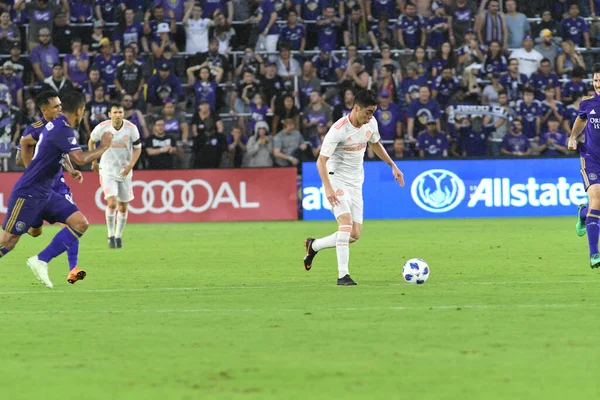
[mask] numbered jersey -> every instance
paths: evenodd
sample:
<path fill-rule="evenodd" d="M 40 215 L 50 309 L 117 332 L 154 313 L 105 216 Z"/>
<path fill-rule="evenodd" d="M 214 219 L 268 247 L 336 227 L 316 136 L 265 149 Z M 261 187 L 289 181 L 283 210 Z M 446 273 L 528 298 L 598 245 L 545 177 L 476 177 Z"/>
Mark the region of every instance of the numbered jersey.
<path fill-rule="evenodd" d="M 364 174 L 363 163 L 365 151 L 368 143 L 376 143 L 380 140 L 380 136 L 376 119 L 373 118 L 367 123 L 358 128 L 352 125 L 348 115 L 338 120 L 330 129 L 324 139 L 321 149 L 320 154 L 330 158 L 327 162 L 327 169 L 333 179 L 352 187 L 361 187 L 364 180 Z"/>
<path fill-rule="evenodd" d="M 584 156 L 590 156 L 600 161 L 600 96 L 595 94 L 591 96 L 584 97 L 580 103 L 580 108 L 578 114 L 579 118 L 586 119 L 587 121 L 584 132 L 585 132 L 585 144 L 586 151 Z"/>
<path fill-rule="evenodd" d="M 62 163 L 65 156 L 71 152 L 81 149 L 76 138 L 76 133 L 69 124 L 67 118 L 60 114 L 57 118 L 47 123 L 39 134 L 33 158 L 31 162 L 21 177 L 14 186 L 13 191 L 26 193 L 35 196 L 47 196 L 52 189 L 55 177 L 62 171 Z"/>
<path fill-rule="evenodd" d="M 100 163 L 100 175 L 107 177 L 112 177 L 120 180 L 119 175 L 123 167 L 131 162 L 133 152 L 133 148 L 141 148 L 141 144 L 139 132 L 136 126 L 129 121 L 125 120 L 119 130 L 114 128 L 110 119 L 97 125 L 92 132 L 91 137 L 92 141 L 99 141 L 105 132 L 110 132 L 114 135 L 111 147 L 102 155 Z M 132 173 L 131 171 L 125 179 L 131 179 Z"/>

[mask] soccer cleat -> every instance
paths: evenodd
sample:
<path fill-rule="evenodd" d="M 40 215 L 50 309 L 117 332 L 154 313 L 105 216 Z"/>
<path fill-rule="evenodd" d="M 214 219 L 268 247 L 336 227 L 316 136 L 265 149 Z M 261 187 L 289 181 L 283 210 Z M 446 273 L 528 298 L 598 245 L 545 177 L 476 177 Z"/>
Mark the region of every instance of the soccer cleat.
<path fill-rule="evenodd" d="M 115 238 L 115 247 L 118 248 L 123 248 L 122 239 L 123 238 Z"/>
<path fill-rule="evenodd" d="M 318 252 L 313 250 L 312 247 L 312 243 L 313 243 L 315 239 L 313 238 L 307 238 L 304 242 L 304 244 L 306 248 L 306 254 L 304 258 L 304 266 L 307 271 L 311 269 L 313 259 L 316 255 Z"/>
<path fill-rule="evenodd" d="M 578 207 L 577 221 L 576 226 L 576 232 L 579 237 L 581 237 L 585 235 L 586 234 L 586 230 L 585 219 L 582 220 L 580 216 L 581 210 L 587 206 L 581 203 Z"/>
<path fill-rule="evenodd" d="M 48 271 L 48 263 L 39 260 L 37 256 L 33 256 L 27 260 L 27 264 L 30 268 L 38 280 L 42 283 L 47 287 L 52 289 L 53 285 L 49 278 Z"/>
<path fill-rule="evenodd" d="M 67 279 L 67 283 L 74 284 L 76 281 L 85 279 L 86 275 L 86 271 L 82 270 L 80 270 L 76 267 L 70 271 Z"/>
<path fill-rule="evenodd" d="M 600 267 L 600 253 L 595 253 L 591 255 L 590 260 L 590 265 L 592 269 Z"/>
<path fill-rule="evenodd" d="M 109 248 L 116 248 L 115 239 L 114 237 L 109 237 L 108 240 L 108 244 Z"/>
<path fill-rule="evenodd" d="M 347 274 L 343 277 L 338 279 L 337 284 L 337 285 L 344 286 L 352 286 L 357 285 L 357 282 L 353 281 L 349 274 Z"/>

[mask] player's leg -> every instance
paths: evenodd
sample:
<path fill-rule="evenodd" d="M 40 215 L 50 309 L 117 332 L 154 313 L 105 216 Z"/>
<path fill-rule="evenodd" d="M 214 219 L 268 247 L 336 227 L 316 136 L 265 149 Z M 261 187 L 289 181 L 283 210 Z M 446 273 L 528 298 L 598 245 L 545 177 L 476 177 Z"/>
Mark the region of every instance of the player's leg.
<path fill-rule="evenodd" d="M 117 220 L 115 235 L 115 244 L 116 248 L 123 248 L 122 235 L 124 230 L 127 222 L 128 212 L 128 206 L 129 202 L 133 200 L 134 196 L 133 195 L 132 181 L 129 179 L 122 182 L 118 182 L 118 195 L 117 199 L 118 201 L 117 205 L 118 209 Z"/>
<path fill-rule="evenodd" d="M 586 230 L 588 237 L 588 242 L 590 254 L 590 264 L 592 268 L 596 268 L 600 267 L 600 253 L 598 243 L 600 232 L 600 184 L 592 184 L 587 190 L 589 200 L 588 211 L 586 218 Z"/>
<path fill-rule="evenodd" d="M 107 203 L 107 207 L 105 211 L 105 215 L 108 234 L 108 244 L 109 248 L 115 248 L 115 225 L 117 205 L 118 185 L 117 180 L 111 177 L 105 177 L 101 175 L 100 178 L 101 185 L 104 193 L 104 197 Z"/>
<path fill-rule="evenodd" d="M 577 221 L 576 226 L 576 231 L 577 235 L 581 237 L 585 235 L 586 233 L 586 218 L 588 211 L 588 206 L 584 204 L 580 204 L 578 207 Z"/>
<path fill-rule="evenodd" d="M 73 284 L 77 281 L 82 280 L 86 277 L 86 271 L 78 268 L 79 243 L 78 239 L 73 245 L 68 248 L 66 252 L 69 265 L 69 272 L 67 278 L 67 283 Z M 66 193 L 62 194 L 68 201 L 74 204 L 73 195 L 67 187 Z M 67 227 L 68 225 L 60 223 L 61 228 Z"/>
<path fill-rule="evenodd" d="M 20 196 L 11 192 L 8 202 L 6 215 L 2 225 L 2 231 L 0 234 L 0 258 L 6 256 L 16 245 L 20 239 L 21 235 L 27 232 L 33 222 L 38 220 L 39 214 L 39 209 L 43 207 L 45 200 L 40 200 L 32 198 L 26 195 Z"/>
<path fill-rule="evenodd" d="M 352 215 L 348 212 L 347 212 L 337 216 L 338 230 L 336 237 L 336 252 L 338 264 L 338 279 L 337 284 L 343 286 L 352 286 L 357 284 L 355 283 L 350 276 L 349 271 L 349 247 L 352 228 Z M 347 205 L 343 208 L 349 209 L 346 200 L 341 203 Z M 341 207 L 341 205 L 336 207 Z"/>

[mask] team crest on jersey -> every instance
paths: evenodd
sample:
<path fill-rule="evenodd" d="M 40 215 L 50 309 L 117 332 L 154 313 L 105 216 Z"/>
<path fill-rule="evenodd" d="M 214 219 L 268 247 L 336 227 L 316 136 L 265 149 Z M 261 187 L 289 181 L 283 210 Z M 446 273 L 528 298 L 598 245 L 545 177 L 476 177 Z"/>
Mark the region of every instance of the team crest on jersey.
<path fill-rule="evenodd" d="M 589 175 L 589 179 L 593 181 L 595 181 L 598 177 L 596 173 L 590 173 Z"/>
<path fill-rule="evenodd" d="M 48 122 L 45 127 L 48 131 L 53 129 L 54 127 L 54 126 L 52 122 Z"/>
<path fill-rule="evenodd" d="M 372 135 L 372 131 L 370 130 L 369 129 L 366 133 L 366 137 L 368 141 L 370 139 Z"/>
<path fill-rule="evenodd" d="M 128 141 L 129 140 L 129 136 L 128 135 L 124 135 L 123 137 L 123 141 Z"/>
<path fill-rule="evenodd" d="M 25 228 L 25 223 L 21 221 L 18 221 L 15 225 L 17 231 L 19 232 L 23 232 Z"/>
<path fill-rule="evenodd" d="M 70 140 L 70 141 L 72 145 L 76 145 L 77 143 L 77 139 L 74 137 L 73 136 Z"/>
<path fill-rule="evenodd" d="M 335 192 L 336 196 L 340 196 L 340 197 L 344 195 L 344 191 L 341 189 L 339 189 Z"/>

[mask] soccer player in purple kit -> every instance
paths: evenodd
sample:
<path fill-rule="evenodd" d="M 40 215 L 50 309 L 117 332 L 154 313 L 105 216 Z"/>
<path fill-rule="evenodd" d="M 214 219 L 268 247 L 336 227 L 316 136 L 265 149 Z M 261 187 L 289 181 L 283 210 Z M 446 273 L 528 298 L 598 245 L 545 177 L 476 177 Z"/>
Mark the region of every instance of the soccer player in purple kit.
<path fill-rule="evenodd" d="M 85 165 L 100 157 L 112 144 L 112 133 L 103 135 L 99 148 L 90 152 L 83 152 L 76 139 L 74 129 L 78 128 L 85 112 L 85 97 L 81 92 L 72 91 L 64 94 L 61 99 L 57 97 L 50 99 L 53 107 L 62 106 L 62 115 L 47 123 L 41 133 L 31 162 L 21 177 L 14 186 L 8 201 L 7 213 L 3 225 L 3 230 L 0 237 L 0 258 L 8 254 L 16 245 L 22 234 L 26 233 L 33 224 L 41 219 L 51 222 L 60 222 L 68 225 L 58 232 L 49 245 L 37 255 L 29 258 L 26 262 L 38 280 L 49 288 L 54 288 L 48 274 L 48 263 L 74 245 L 85 232 L 89 224 L 84 216 L 72 202 L 52 190 L 53 181 L 61 166 L 64 154 L 68 154 L 77 165 Z"/>
<path fill-rule="evenodd" d="M 588 235 L 588 241 L 590 256 L 590 268 L 600 268 L 600 253 L 598 243 L 600 231 L 600 140 L 600 64 L 595 64 L 593 71 L 593 87 L 595 93 L 591 96 L 586 96 L 581 100 L 578 117 L 573 125 L 568 142 L 568 150 L 574 150 L 578 149 L 578 137 L 583 131 L 585 135 L 585 146 L 580 148 L 581 172 L 589 201 L 587 206 L 582 205 L 578 206 L 578 218 L 576 229 L 578 236 Z"/>
<path fill-rule="evenodd" d="M 41 111 L 43 116 L 41 120 L 27 127 L 23 133 L 20 143 L 20 147 L 17 152 L 16 161 L 17 165 L 28 167 L 34 155 L 34 149 L 47 122 L 56 119 L 60 113 L 61 107 L 57 93 L 52 91 L 47 91 L 39 94 L 36 98 L 36 104 Z M 64 179 L 63 172 L 63 167 L 76 180 L 80 183 L 83 182 L 83 177 L 80 171 L 75 170 L 72 165 L 68 156 L 65 156 L 61 167 L 53 179 L 52 190 L 73 203 L 73 197 L 71 191 Z M 83 280 L 86 275 L 86 271 L 78 269 L 78 241 L 75 244 L 67 249 L 67 256 L 69 264 L 69 273 L 66 281 L 72 284 L 79 280 Z M 41 235 L 42 231 L 43 220 L 39 219 L 32 223 L 28 233 L 33 237 L 37 237 Z M 66 226 L 61 224 L 63 228 Z"/>

